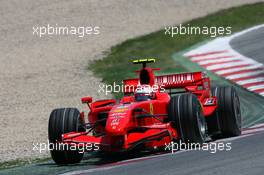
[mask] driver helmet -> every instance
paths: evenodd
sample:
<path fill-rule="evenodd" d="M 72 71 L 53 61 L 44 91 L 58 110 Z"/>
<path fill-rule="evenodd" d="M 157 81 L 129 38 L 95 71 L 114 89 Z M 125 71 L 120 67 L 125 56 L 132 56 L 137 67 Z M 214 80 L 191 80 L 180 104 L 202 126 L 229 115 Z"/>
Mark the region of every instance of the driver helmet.
<path fill-rule="evenodd" d="M 138 101 L 143 101 L 150 100 L 154 98 L 155 94 L 150 86 L 139 86 L 135 91 L 135 100 Z"/>

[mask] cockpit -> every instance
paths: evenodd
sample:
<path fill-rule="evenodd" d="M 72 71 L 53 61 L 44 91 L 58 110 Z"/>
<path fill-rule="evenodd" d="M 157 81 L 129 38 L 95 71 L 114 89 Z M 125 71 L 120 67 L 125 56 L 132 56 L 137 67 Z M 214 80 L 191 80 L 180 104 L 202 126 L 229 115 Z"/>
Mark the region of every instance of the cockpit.
<path fill-rule="evenodd" d="M 135 96 L 135 101 L 145 101 L 155 99 L 155 93 L 150 86 L 141 86 L 137 87 L 137 88 L 134 94 Z"/>

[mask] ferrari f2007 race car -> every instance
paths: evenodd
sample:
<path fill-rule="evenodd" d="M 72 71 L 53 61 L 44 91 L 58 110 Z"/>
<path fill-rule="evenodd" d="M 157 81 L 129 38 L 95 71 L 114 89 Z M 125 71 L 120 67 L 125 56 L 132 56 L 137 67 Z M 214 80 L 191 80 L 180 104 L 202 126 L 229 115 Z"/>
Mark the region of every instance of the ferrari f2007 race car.
<path fill-rule="evenodd" d="M 96 147 L 98 151 L 107 152 L 119 152 L 133 150 L 137 148 L 145 150 L 151 150 L 164 147 L 167 144 L 173 141 L 179 141 L 191 143 L 204 143 L 208 138 L 213 139 L 237 136 L 241 134 L 241 119 L 239 97 L 233 87 L 210 87 L 210 79 L 205 73 L 201 72 L 184 73 L 155 76 L 154 71 L 160 70 L 157 68 L 151 68 L 146 66 L 147 63 L 155 62 L 155 59 L 140 59 L 133 61 L 136 64 L 142 64 L 143 66 L 138 72 L 138 78 L 124 80 L 124 95 L 119 101 L 114 99 L 109 99 L 93 101 L 91 96 L 81 98 L 82 103 L 87 104 L 89 108 L 89 113 L 85 115 L 86 111 L 80 112 L 75 108 L 65 108 L 55 109 L 50 113 L 48 133 L 50 143 L 54 144 L 51 150 L 51 155 L 54 161 L 58 164 L 66 164 L 77 163 L 82 160 L 84 152 L 79 150 L 85 147 L 89 147 L 92 152 Z M 89 122 L 85 124 L 85 117 L 87 117 Z M 74 147 L 79 149 L 68 149 Z M 70 147 L 65 148 L 65 145 Z"/>

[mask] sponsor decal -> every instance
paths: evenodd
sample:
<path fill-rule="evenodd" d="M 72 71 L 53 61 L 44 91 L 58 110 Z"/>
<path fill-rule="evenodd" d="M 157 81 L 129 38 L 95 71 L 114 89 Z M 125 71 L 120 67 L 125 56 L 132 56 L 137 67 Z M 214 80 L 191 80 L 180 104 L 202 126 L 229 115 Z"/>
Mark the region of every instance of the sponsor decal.
<path fill-rule="evenodd" d="M 120 120 L 121 119 L 117 118 L 112 120 L 110 125 L 112 126 L 117 125 L 118 125 Z"/>
<path fill-rule="evenodd" d="M 113 110 L 114 113 L 123 113 L 127 111 L 129 109 L 127 108 L 120 108 L 118 109 L 119 108 Z"/>
<path fill-rule="evenodd" d="M 153 105 L 154 104 L 150 103 L 150 114 L 153 114 Z"/>
<path fill-rule="evenodd" d="M 214 98 L 210 98 L 206 100 L 205 105 L 213 105 L 214 103 Z"/>

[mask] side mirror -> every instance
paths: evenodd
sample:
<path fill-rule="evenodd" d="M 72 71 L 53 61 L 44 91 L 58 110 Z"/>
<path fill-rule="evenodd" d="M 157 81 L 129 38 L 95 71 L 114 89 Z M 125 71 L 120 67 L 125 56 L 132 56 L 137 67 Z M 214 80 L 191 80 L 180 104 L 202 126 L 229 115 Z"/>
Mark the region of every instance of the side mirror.
<path fill-rule="evenodd" d="M 88 96 L 86 97 L 81 98 L 82 103 L 87 103 L 88 104 L 92 102 L 92 97 Z"/>

